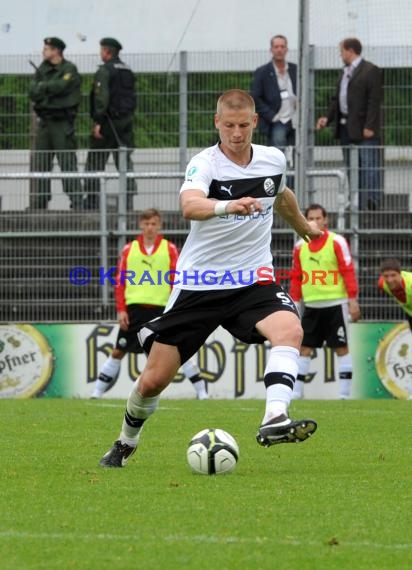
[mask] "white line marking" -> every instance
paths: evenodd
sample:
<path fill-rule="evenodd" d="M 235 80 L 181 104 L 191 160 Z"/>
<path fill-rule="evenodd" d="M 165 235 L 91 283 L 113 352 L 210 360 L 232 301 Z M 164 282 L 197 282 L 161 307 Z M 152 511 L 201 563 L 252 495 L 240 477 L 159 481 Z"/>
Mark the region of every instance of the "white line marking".
<path fill-rule="evenodd" d="M 262 536 L 250 537 L 224 536 L 202 535 L 171 535 L 163 537 L 164 542 L 191 542 L 225 544 L 262 544 L 266 543 L 293 546 L 310 546 L 317 547 L 328 546 L 327 540 L 302 540 L 292 537 L 278 538 Z M 72 540 L 95 541 L 97 540 L 131 542 L 136 540 L 136 535 L 122 535 L 98 533 L 97 534 L 67 533 L 38 533 L 15 531 L 10 530 L 8 531 L 0 531 L 0 539 L 16 538 L 20 539 L 47 540 Z M 365 541 L 353 542 L 355 541 L 338 540 L 337 547 L 344 548 L 346 547 L 364 549 L 362 548 L 397 550 L 412 550 L 412 543 L 397 543 L 387 544 Z M 161 536 L 155 540 L 161 540 Z"/>

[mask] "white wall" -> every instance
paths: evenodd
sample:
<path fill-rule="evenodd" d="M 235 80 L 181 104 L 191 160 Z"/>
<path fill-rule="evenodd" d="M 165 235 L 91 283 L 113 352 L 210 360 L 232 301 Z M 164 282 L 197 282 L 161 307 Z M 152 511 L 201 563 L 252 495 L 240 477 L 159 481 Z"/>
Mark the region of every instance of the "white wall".
<path fill-rule="evenodd" d="M 299 0 L 223 0 L 123 0 L 71 0 L 68 4 L 63 0 L 16 0 L 2 3 L 0 18 L 0 54 L 27 54 L 40 52 L 42 45 L 42 39 L 49 35 L 59 36 L 66 42 L 70 53 L 96 53 L 100 37 L 113 36 L 119 39 L 128 53 L 168 53 L 176 51 L 262 50 L 268 48 L 270 37 L 277 33 L 287 35 L 291 49 L 296 49 L 298 42 Z M 412 3 L 408 0 L 393 0 L 389 3 L 385 0 L 304 0 L 310 3 L 310 42 L 319 46 L 334 46 L 342 38 L 349 35 L 358 36 L 365 45 L 411 45 L 410 24 L 412 20 Z"/>

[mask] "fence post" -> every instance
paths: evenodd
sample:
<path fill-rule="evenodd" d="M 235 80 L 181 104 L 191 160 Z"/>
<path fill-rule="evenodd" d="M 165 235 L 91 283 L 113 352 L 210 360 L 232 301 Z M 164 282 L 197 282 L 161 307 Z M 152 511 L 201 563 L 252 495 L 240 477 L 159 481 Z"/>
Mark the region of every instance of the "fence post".
<path fill-rule="evenodd" d="M 119 188 L 118 211 L 118 230 L 119 234 L 118 239 L 118 251 L 120 252 L 123 248 L 126 242 L 127 218 L 127 154 L 128 150 L 127 147 L 120 146 L 118 150 L 119 154 Z"/>
<path fill-rule="evenodd" d="M 315 138 L 314 134 L 315 116 L 315 50 L 313 45 L 309 45 L 309 49 L 308 89 L 308 107 L 307 118 L 308 122 L 306 127 L 308 140 L 307 142 L 308 150 L 307 154 L 308 168 L 314 168 L 315 160 L 314 156 Z M 313 204 L 316 190 L 314 184 L 314 177 L 309 177 L 307 180 L 308 196 L 308 204 Z M 306 204 L 303 203 L 302 206 Z"/>
<path fill-rule="evenodd" d="M 100 216 L 100 266 L 106 270 L 108 269 L 108 249 L 107 226 L 107 184 L 106 180 L 102 180 L 100 186 L 100 208 L 99 212 Z M 100 284 L 100 272 L 99 274 L 99 282 L 101 302 L 106 311 L 109 303 L 108 284 L 106 278 L 101 286 Z"/>
<path fill-rule="evenodd" d="M 187 51 L 181 51 L 179 59 L 179 171 L 184 172 L 186 168 L 187 158 L 188 132 L 188 74 L 187 61 L 188 63 Z"/>
<path fill-rule="evenodd" d="M 353 236 L 351 242 L 351 246 L 352 254 L 356 271 L 358 272 L 359 264 L 359 232 L 358 234 L 359 226 L 359 149 L 356 145 L 351 145 L 348 150 L 349 156 L 349 170 L 348 174 L 349 182 L 349 191 L 350 213 L 351 223 L 350 225 L 353 231 Z"/>
<path fill-rule="evenodd" d="M 309 1 L 299 0 L 299 38 L 298 47 L 299 51 L 298 66 L 298 99 L 299 103 L 298 116 L 298 126 L 296 132 L 296 165 L 295 190 L 298 201 L 301 207 L 307 204 L 308 197 L 306 191 L 306 174 L 308 158 L 307 148 L 308 144 L 309 102 L 309 96 L 308 91 L 309 83 L 308 79 L 309 73 Z"/>

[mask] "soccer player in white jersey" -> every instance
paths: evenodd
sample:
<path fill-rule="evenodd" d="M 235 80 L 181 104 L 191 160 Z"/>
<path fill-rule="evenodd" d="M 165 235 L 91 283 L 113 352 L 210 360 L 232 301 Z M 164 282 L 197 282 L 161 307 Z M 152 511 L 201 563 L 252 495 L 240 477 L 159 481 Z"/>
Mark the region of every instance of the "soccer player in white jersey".
<path fill-rule="evenodd" d="M 250 344 L 270 341 L 271 348 L 264 376 L 266 391 L 266 407 L 256 438 L 259 444 L 266 447 L 274 444 L 303 441 L 316 431 L 317 423 L 312 419 L 292 420 L 287 414 L 298 369 L 299 351 L 303 334 L 295 304 L 274 280 L 271 247 L 271 233 L 274 208 L 305 241 L 322 236 L 322 231 L 304 217 L 298 206 L 294 193 L 284 185 L 286 161 L 282 152 L 275 148 L 252 144 L 252 133 L 258 123 L 253 98 L 245 91 L 234 89 L 220 95 L 214 120 L 220 142 L 196 155 L 189 163 L 180 193 L 181 208 L 184 218 L 191 220 L 191 229 L 177 264 L 173 290 L 163 315 L 143 326 L 139 333 L 140 342 L 148 353 L 147 363 L 129 396 L 119 437 L 100 461 L 101 467 L 122 467 L 136 449 L 145 420 L 156 410 L 161 392 L 169 385 L 179 367 L 198 351 L 212 332 L 220 325 L 242 341 Z"/>

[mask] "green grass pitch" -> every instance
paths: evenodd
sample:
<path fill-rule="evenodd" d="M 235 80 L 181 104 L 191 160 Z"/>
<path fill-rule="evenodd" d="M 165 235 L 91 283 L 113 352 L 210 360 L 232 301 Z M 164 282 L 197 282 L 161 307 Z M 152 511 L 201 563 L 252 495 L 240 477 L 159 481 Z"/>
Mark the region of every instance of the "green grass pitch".
<path fill-rule="evenodd" d="M 261 448 L 255 442 L 256 429 L 262 417 L 264 402 L 255 400 L 219 401 L 162 401 L 158 412 L 146 424 L 139 449 L 124 469 L 101 469 L 97 463 L 119 433 L 125 402 L 105 400 L 95 401 L 39 399 L 35 400 L 0 400 L 1 453 L 0 502 L 0 563 L 2 570 L 76 569 L 209 570 L 320 570 L 324 569 L 375 570 L 412 568 L 412 458 L 411 431 L 412 402 L 391 400 L 361 401 L 301 401 L 292 403 L 291 417 L 312 417 L 318 421 L 318 432 L 304 443 Z M 186 448 L 191 436 L 206 426 L 224 428 L 238 440 L 241 457 L 234 473 L 224 476 L 193 475 L 186 464 Z"/>

